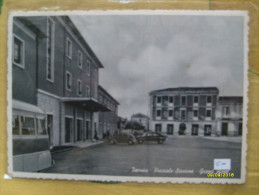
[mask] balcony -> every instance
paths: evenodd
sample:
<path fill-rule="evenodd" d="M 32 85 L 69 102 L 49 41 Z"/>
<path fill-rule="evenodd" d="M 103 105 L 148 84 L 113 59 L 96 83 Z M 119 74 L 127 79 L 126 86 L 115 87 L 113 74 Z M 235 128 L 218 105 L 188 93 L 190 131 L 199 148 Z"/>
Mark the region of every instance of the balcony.
<path fill-rule="evenodd" d="M 65 97 L 60 100 L 63 102 L 68 103 L 73 105 L 76 106 L 84 108 L 89 111 L 94 112 L 109 112 L 112 110 L 108 108 L 108 107 L 103 104 L 99 103 L 96 99 L 92 98 L 80 97 Z"/>

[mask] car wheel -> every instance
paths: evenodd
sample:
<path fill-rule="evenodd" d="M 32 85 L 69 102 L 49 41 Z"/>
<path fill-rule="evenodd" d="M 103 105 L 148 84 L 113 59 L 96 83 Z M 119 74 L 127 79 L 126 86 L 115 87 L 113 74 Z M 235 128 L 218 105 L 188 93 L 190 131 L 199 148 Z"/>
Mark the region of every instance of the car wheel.
<path fill-rule="evenodd" d="M 110 140 L 110 144 L 114 145 L 115 143 L 115 141 L 114 140 Z"/>
<path fill-rule="evenodd" d="M 158 144 L 162 144 L 164 142 L 160 140 L 157 141 Z"/>
<path fill-rule="evenodd" d="M 133 141 L 131 140 L 129 140 L 128 143 L 129 145 L 133 145 Z"/>
<path fill-rule="evenodd" d="M 141 144 L 143 143 L 143 140 L 138 140 L 138 143 Z"/>

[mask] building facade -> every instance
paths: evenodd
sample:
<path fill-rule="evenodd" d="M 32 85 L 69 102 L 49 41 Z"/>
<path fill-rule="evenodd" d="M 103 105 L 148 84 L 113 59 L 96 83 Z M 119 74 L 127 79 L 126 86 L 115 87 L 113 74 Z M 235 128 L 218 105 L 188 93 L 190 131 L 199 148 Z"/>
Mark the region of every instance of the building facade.
<path fill-rule="evenodd" d="M 109 135 L 112 135 L 119 130 L 118 129 L 117 125 L 118 123 L 118 107 L 119 103 L 103 88 L 100 86 L 98 86 L 98 94 L 99 102 L 109 109 L 109 111 L 103 112 L 99 112 L 99 120 L 98 137 L 102 138 L 109 137 Z"/>
<path fill-rule="evenodd" d="M 149 128 L 149 117 L 143 114 L 139 113 L 135 114 L 134 113 L 131 117 L 131 121 L 134 121 L 139 123 L 143 126 L 144 130 L 148 130 Z"/>
<path fill-rule="evenodd" d="M 150 92 L 150 131 L 156 131 L 166 133 L 170 135 L 176 134 L 185 135 L 202 135 L 209 136 L 215 134 L 216 130 L 216 112 L 217 102 L 219 91 L 216 87 L 201 87 L 197 88 L 185 87 L 178 88 L 169 88 L 165 89 L 157 90 Z"/>
<path fill-rule="evenodd" d="M 220 96 L 218 100 L 218 104 L 217 108 L 216 113 L 217 128 L 216 135 L 223 136 L 235 136 L 242 135 L 242 117 L 243 109 L 242 111 L 243 105 L 243 97 L 239 97 L 235 96 L 236 97 Z"/>
<path fill-rule="evenodd" d="M 108 107 L 98 101 L 99 69 L 104 67 L 86 42 L 71 20 L 66 16 L 38 16 L 36 17 L 14 17 L 13 30 L 13 51 L 12 62 L 13 86 L 12 90 L 13 100 L 32 105 L 37 107 L 45 113 L 46 117 L 47 131 L 49 135 L 49 141 L 52 147 L 59 146 L 74 145 L 88 139 L 92 139 L 94 135 L 93 131 L 98 130 L 99 120 L 99 112 L 110 111 Z"/>

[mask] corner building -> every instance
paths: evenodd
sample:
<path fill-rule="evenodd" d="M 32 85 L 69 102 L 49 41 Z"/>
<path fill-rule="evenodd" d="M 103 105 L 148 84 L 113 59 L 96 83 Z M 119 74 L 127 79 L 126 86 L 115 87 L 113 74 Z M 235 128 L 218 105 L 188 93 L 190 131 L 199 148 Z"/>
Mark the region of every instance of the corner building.
<path fill-rule="evenodd" d="M 237 96 L 220 96 L 218 100 L 218 104 L 216 113 L 217 129 L 216 135 L 221 136 L 241 136 L 242 134 L 242 128 L 243 122 L 242 124 L 243 106 L 243 97 Z"/>
<path fill-rule="evenodd" d="M 149 94 L 150 98 L 150 130 L 165 133 L 169 135 L 177 134 L 198 136 L 206 136 L 215 135 L 216 129 L 216 115 L 215 117 L 217 102 L 219 91 L 216 87 L 180 87 L 178 88 L 170 88 L 158 90 L 151 91 Z"/>
<path fill-rule="evenodd" d="M 93 138 L 95 130 L 98 130 L 98 112 L 111 111 L 106 106 L 98 102 L 99 69 L 104 67 L 68 16 L 36 16 L 34 17 L 14 17 L 13 30 L 13 53 L 12 60 L 13 64 L 12 68 L 13 80 L 13 101 L 17 101 L 27 107 L 31 105 L 42 111 L 46 116 L 46 124 L 50 145 L 54 147 L 59 146 L 73 145 Z M 27 135 L 19 135 L 27 137 Z"/>
<path fill-rule="evenodd" d="M 119 102 L 110 95 L 103 87 L 99 86 L 98 87 L 98 94 L 99 102 L 109 109 L 111 111 L 107 112 L 99 112 L 99 122 L 98 137 L 103 138 L 107 137 L 110 135 L 112 135 L 118 131 L 117 122 L 118 124 L 118 110 Z"/>

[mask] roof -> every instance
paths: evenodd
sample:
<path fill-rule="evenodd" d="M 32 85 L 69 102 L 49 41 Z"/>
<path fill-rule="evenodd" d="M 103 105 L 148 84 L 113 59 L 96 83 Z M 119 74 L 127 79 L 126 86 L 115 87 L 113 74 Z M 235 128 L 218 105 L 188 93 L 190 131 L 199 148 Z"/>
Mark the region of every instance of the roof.
<path fill-rule="evenodd" d="M 99 85 L 98 86 L 98 90 L 100 90 L 106 95 L 110 98 L 116 103 L 118 104 L 116 105 L 120 105 L 120 103 L 112 96 L 102 87 Z"/>
<path fill-rule="evenodd" d="M 89 53 L 93 58 L 97 64 L 99 68 L 103 68 L 103 66 L 99 59 L 98 58 L 92 50 L 86 41 L 78 30 L 76 26 L 74 24 L 70 19 L 68 16 L 60 16 L 61 19 L 63 19 L 63 21 L 67 24 L 70 29 L 77 37 L 82 45 L 86 48 Z"/>
<path fill-rule="evenodd" d="M 219 99 L 219 103 L 228 102 L 229 103 L 233 102 L 234 103 L 242 103 L 243 101 L 243 97 L 241 96 L 220 96 Z"/>
<path fill-rule="evenodd" d="M 141 113 L 136 113 L 138 114 L 134 114 L 130 117 L 144 118 L 149 118 L 149 117 Z"/>
<path fill-rule="evenodd" d="M 37 35 L 38 35 L 39 38 L 45 38 L 48 36 L 43 32 L 35 25 L 29 20 L 25 17 L 15 17 L 27 27 L 31 30 Z"/>
<path fill-rule="evenodd" d="M 17 100 L 14 100 L 13 98 L 12 103 L 12 108 L 16 110 L 19 110 L 33 113 L 42 114 L 46 114 L 42 111 L 43 110 L 35 105 L 27 103 Z"/>
<path fill-rule="evenodd" d="M 184 92 L 189 90 L 196 91 L 194 90 L 200 91 L 198 90 L 205 91 L 214 91 L 218 93 L 219 93 L 219 91 L 217 87 L 179 87 L 177 88 L 169 88 L 154 90 L 150 92 L 150 94 L 154 93 L 163 92 Z"/>

